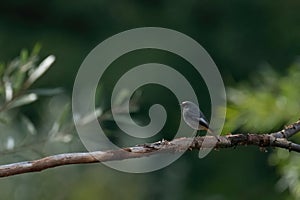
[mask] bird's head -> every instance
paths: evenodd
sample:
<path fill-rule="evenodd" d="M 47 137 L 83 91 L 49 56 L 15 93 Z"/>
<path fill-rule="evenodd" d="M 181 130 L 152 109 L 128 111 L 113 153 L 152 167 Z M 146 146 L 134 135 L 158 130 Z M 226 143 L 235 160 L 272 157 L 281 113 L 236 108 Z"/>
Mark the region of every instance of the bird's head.
<path fill-rule="evenodd" d="M 182 101 L 184 102 L 180 103 L 180 105 L 183 109 L 187 109 L 192 108 L 197 105 L 195 105 L 195 104 L 189 101 Z"/>

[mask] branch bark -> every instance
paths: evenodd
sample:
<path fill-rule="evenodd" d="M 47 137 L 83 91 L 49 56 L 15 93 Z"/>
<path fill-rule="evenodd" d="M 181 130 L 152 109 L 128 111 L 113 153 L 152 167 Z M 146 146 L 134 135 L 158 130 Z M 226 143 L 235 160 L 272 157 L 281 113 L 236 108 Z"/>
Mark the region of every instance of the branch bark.
<path fill-rule="evenodd" d="M 238 134 L 222 136 L 200 136 L 193 138 L 188 138 L 184 137 L 175 139 L 171 141 L 164 140 L 148 144 L 143 144 L 132 147 L 123 148 L 118 150 L 100 151 L 80 153 L 70 153 L 60 154 L 42 158 L 37 160 L 14 163 L 0 166 L 0 177 L 4 177 L 9 176 L 31 172 L 36 172 L 55 167 L 60 166 L 74 164 L 81 164 L 101 162 L 120 160 L 150 156 L 154 154 L 183 152 L 187 149 L 213 148 L 217 149 L 252 145 L 260 147 L 274 147 L 286 149 L 290 151 L 300 152 L 300 145 L 287 140 L 290 137 L 300 131 L 300 121 L 298 121 L 286 127 L 282 130 L 277 132 L 266 134 Z M 204 139 L 206 143 L 203 143 Z"/>

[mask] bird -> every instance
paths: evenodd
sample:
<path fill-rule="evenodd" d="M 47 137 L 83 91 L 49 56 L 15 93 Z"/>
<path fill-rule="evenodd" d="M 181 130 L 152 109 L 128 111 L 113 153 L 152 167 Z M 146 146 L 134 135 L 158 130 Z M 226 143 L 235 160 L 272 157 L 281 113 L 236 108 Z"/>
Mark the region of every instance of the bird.
<path fill-rule="evenodd" d="M 182 108 L 182 115 L 185 122 L 185 123 L 193 129 L 196 130 L 205 130 L 209 132 L 207 133 L 213 133 L 213 131 L 209 128 L 209 124 L 206 118 L 197 105 L 190 101 L 184 101 L 180 104 Z"/>

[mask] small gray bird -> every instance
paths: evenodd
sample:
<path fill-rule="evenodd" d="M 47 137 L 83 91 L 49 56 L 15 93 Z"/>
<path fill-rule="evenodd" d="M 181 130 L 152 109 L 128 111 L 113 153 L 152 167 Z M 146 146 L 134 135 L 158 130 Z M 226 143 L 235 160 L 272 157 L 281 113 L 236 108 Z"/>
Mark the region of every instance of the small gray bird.
<path fill-rule="evenodd" d="M 204 115 L 200 110 L 198 106 L 192 102 L 188 101 L 185 101 L 180 104 L 182 108 L 182 112 L 183 118 L 187 125 L 196 130 L 205 130 L 209 132 L 209 133 L 213 133 L 213 131 L 209 128 L 209 124 L 206 119 Z"/>

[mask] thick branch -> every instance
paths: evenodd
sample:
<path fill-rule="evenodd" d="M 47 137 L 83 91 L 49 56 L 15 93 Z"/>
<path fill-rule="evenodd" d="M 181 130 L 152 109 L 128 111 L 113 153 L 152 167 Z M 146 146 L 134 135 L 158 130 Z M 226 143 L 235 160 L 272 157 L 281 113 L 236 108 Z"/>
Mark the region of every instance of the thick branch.
<path fill-rule="evenodd" d="M 0 166 L 0 177 L 10 176 L 24 173 L 41 171 L 46 169 L 64 165 L 75 164 L 79 164 L 100 162 L 120 160 L 150 156 L 154 154 L 165 153 L 173 153 L 186 151 L 188 149 L 213 148 L 217 148 L 217 149 L 251 145 L 262 147 L 274 147 L 283 148 L 291 151 L 300 152 L 300 145 L 291 142 L 285 139 L 297 133 L 300 129 L 300 121 L 297 122 L 276 133 L 266 134 L 238 134 L 214 137 L 216 136 L 201 136 L 193 138 L 178 138 L 171 141 L 167 141 L 165 140 L 153 143 L 138 145 L 134 147 L 130 147 L 117 150 L 100 151 L 85 153 L 71 153 L 55 155 L 36 160 L 16 163 Z"/>

